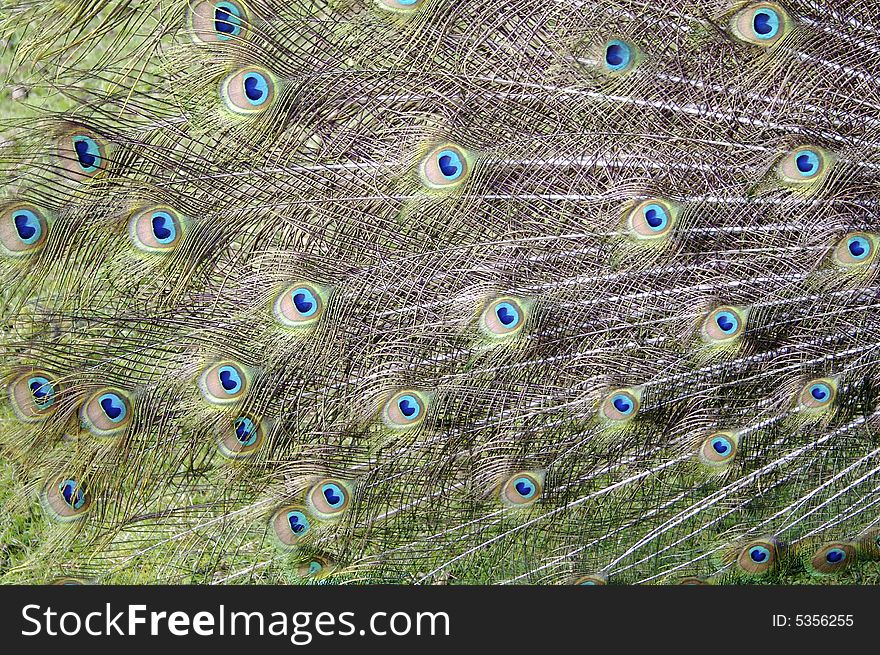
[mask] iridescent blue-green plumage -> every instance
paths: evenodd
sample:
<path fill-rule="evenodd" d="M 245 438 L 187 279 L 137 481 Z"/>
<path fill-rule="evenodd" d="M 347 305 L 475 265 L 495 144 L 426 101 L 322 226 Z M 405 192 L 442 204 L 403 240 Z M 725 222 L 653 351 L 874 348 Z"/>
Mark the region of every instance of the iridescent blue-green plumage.
<path fill-rule="evenodd" d="M 868 0 L 495 2 L 442 0 L 51 0 L 8 0 L 0 12 L 8 78 L 31 91 L 24 102 L 3 101 L 0 218 L 0 348 L 6 394 L 0 416 L 3 582 L 200 583 L 458 583 L 529 584 L 877 582 L 880 578 L 880 340 L 877 250 L 880 244 L 880 8 Z"/>

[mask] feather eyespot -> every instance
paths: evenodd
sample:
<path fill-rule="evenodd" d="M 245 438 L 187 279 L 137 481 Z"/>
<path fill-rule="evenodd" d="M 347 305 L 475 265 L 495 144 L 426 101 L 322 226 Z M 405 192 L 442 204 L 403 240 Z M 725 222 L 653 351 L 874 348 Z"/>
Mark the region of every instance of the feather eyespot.
<path fill-rule="evenodd" d="M 630 389 L 618 389 L 607 395 L 600 406 L 599 412 L 602 418 L 608 421 L 619 423 L 627 421 L 631 419 L 638 413 L 640 406 L 640 395 L 636 390 Z"/>
<path fill-rule="evenodd" d="M 720 468 L 725 467 L 733 461 L 736 455 L 738 447 L 738 442 L 736 438 L 733 434 L 725 432 L 719 432 L 711 435 L 703 441 L 699 450 L 699 458 L 702 463 L 711 468 Z"/>
<path fill-rule="evenodd" d="M 34 370 L 18 377 L 9 384 L 7 393 L 13 410 L 17 418 L 24 422 L 35 422 L 42 421 L 54 412 L 57 407 L 56 403 L 58 391 L 57 383 L 52 381 L 52 375 L 46 371 L 40 370 Z"/>
<path fill-rule="evenodd" d="M 864 232 L 855 232 L 847 235 L 839 241 L 833 252 L 833 256 L 836 263 L 845 268 L 865 266 L 873 261 L 876 255 L 877 247 L 877 241 L 875 236 Z"/>
<path fill-rule="evenodd" d="M 872 559 L 880 559 L 880 529 L 873 529 L 863 534 L 858 538 L 857 543 L 858 551 L 865 556 Z"/>
<path fill-rule="evenodd" d="M 221 95 L 227 108 L 231 111 L 238 114 L 251 114 L 261 112 L 270 106 L 275 96 L 275 82 L 269 72 L 255 67 L 248 67 L 232 74 L 225 78 L 221 85 Z"/>
<path fill-rule="evenodd" d="M 423 0 L 377 0 L 378 6 L 383 9 L 400 13 L 407 13 L 412 12 L 419 8 L 423 4 Z"/>
<path fill-rule="evenodd" d="M 41 497 L 44 506 L 55 519 L 64 522 L 74 521 L 80 519 L 87 512 L 91 505 L 91 498 L 89 494 L 77 480 L 65 477 L 61 477 L 50 481 L 43 490 Z"/>
<path fill-rule="evenodd" d="M 470 164 L 468 154 L 461 148 L 452 144 L 446 144 L 432 150 L 423 160 L 419 169 L 422 182 L 430 188 L 439 189 L 454 187 L 459 185 L 466 181 L 470 174 Z"/>
<path fill-rule="evenodd" d="M 13 205 L 3 209 L 0 221 L 0 251 L 7 255 L 14 257 L 28 256 L 37 252 L 45 245 L 48 234 L 48 224 L 46 219 L 37 208 L 29 205 Z"/>
<path fill-rule="evenodd" d="M 761 2 L 745 8 L 735 14 L 730 23 L 731 30 L 736 37 L 748 43 L 765 47 L 769 47 L 775 44 L 788 33 L 790 21 L 784 9 L 774 2 Z"/>
<path fill-rule="evenodd" d="M 297 571 L 300 576 L 318 579 L 324 578 L 332 572 L 333 562 L 325 556 L 316 555 L 298 565 Z"/>
<path fill-rule="evenodd" d="M 609 41 L 604 45 L 602 63 L 605 70 L 611 73 L 618 74 L 629 71 L 635 64 L 636 55 L 634 47 L 628 42 L 618 39 L 614 39 Z"/>
<path fill-rule="evenodd" d="M 593 574 L 580 577 L 574 580 L 573 584 L 580 586 L 603 586 L 607 585 L 607 578 L 600 574 Z"/>
<path fill-rule="evenodd" d="M 824 178 L 830 168 L 831 160 L 829 155 L 824 149 L 814 146 L 802 146 L 788 153 L 778 164 L 777 171 L 780 178 L 783 182 L 794 186 L 812 185 Z"/>
<path fill-rule="evenodd" d="M 489 302 L 480 315 L 480 328 L 487 335 L 496 338 L 502 338 L 511 336 L 520 332 L 525 324 L 527 317 L 526 309 L 520 300 L 510 297 L 502 297 Z"/>
<path fill-rule="evenodd" d="M 733 307 L 723 306 L 712 310 L 702 323 L 702 337 L 709 343 L 722 343 L 732 341 L 740 336 L 745 326 L 745 317 L 741 311 Z"/>
<path fill-rule="evenodd" d="M 308 517 L 304 507 L 296 506 L 289 506 L 278 510 L 274 515 L 272 521 L 272 527 L 274 532 L 280 543 L 284 546 L 291 546 L 295 545 L 309 535 L 311 531 L 311 522 Z"/>
<path fill-rule="evenodd" d="M 424 421 L 427 405 L 427 399 L 424 394 L 413 390 L 404 390 L 396 393 L 387 401 L 383 409 L 383 420 L 386 426 L 395 429 L 407 429 Z"/>
<path fill-rule="evenodd" d="M 79 135 L 72 137 L 73 150 L 76 156 L 76 160 L 84 172 L 91 173 L 95 172 L 100 167 L 102 160 L 100 149 L 96 141 L 89 136 Z"/>
<path fill-rule="evenodd" d="M 229 361 L 215 364 L 206 368 L 199 378 L 199 388 L 204 398 L 211 403 L 220 405 L 234 403 L 242 399 L 246 393 L 250 382 L 248 372 L 241 366 Z"/>
<path fill-rule="evenodd" d="M 249 416 L 241 415 L 228 422 L 224 422 L 219 428 L 217 434 L 217 444 L 222 454 L 231 459 L 241 459 L 251 456 L 259 449 L 262 444 L 266 428 L 261 420 Z"/>
<path fill-rule="evenodd" d="M 92 131 L 85 128 L 78 128 L 61 137 L 58 143 L 58 153 L 61 165 L 65 171 L 69 173 L 72 178 L 78 180 L 94 176 L 106 169 L 108 163 L 106 155 L 106 146 L 102 138 Z"/>
<path fill-rule="evenodd" d="M 635 206 L 627 215 L 627 225 L 632 232 L 634 237 L 639 240 L 647 240 L 660 239 L 669 235 L 677 217 L 677 209 L 664 201 L 656 199 L 651 199 L 642 202 Z"/>
<path fill-rule="evenodd" d="M 836 542 L 824 545 L 817 550 L 810 559 L 810 567 L 815 574 L 826 575 L 838 573 L 844 570 L 854 561 L 856 553 L 854 546 L 852 544 L 841 542 Z"/>
<path fill-rule="evenodd" d="M 82 579 L 73 577 L 60 577 L 62 578 L 57 578 L 48 583 L 53 586 L 80 586 L 88 583 Z"/>
<path fill-rule="evenodd" d="M 297 283 L 288 288 L 277 297 L 273 307 L 274 314 L 279 323 L 288 327 L 300 327 L 312 325 L 320 318 L 324 309 L 324 302 L 321 292 L 313 285 L 306 283 Z"/>
<path fill-rule="evenodd" d="M 132 416 L 132 402 L 128 395 L 121 390 L 106 388 L 93 393 L 83 405 L 80 411 L 81 426 L 96 436 L 114 436 L 125 430 L 131 422 Z"/>
<path fill-rule="evenodd" d="M 226 41 L 243 36 L 247 20 L 247 16 L 242 3 L 226 0 L 219 2 L 213 0 L 196 3 L 191 9 L 190 18 L 194 39 L 206 43 L 212 43 Z"/>
<path fill-rule="evenodd" d="M 836 383 L 831 379 L 825 377 L 809 381 L 802 389 L 798 397 L 800 406 L 807 410 L 814 410 L 827 408 L 832 404 L 836 396 Z"/>
<path fill-rule="evenodd" d="M 680 579 L 677 583 L 677 585 L 682 586 L 699 586 L 708 585 L 711 583 L 704 578 L 696 576 L 690 576 Z"/>
<path fill-rule="evenodd" d="M 243 447 L 249 447 L 255 444 L 258 437 L 258 429 L 256 424 L 250 419 L 246 417 L 239 417 L 233 421 L 233 427 L 237 442 Z"/>
<path fill-rule="evenodd" d="M 309 506 L 318 517 L 327 518 L 335 516 L 346 510 L 350 504 L 351 494 L 347 484 L 342 481 L 334 479 L 324 479 L 312 486 L 307 495 L 307 499 Z"/>
<path fill-rule="evenodd" d="M 737 563 L 741 570 L 749 574 L 756 575 L 760 575 L 768 572 L 773 569 L 776 565 L 778 557 L 778 549 L 775 541 L 762 539 L 747 544 L 741 551 L 737 560 Z"/>
<path fill-rule="evenodd" d="M 544 473 L 535 471 L 520 471 L 509 477 L 502 485 L 500 491 L 500 498 L 503 504 L 512 507 L 520 507 L 530 505 L 538 501 L 543 493 Z"/>
<path fill-rule="evenodd" d="M 179 243 L 183 235 L 183 223 L 179 215 L 169 208 L 159 207 L 135 213 L 129 221 L 128 232 L 134 246 L 140 250 L 151 253 L 167 253 L 174 249 Z"/>

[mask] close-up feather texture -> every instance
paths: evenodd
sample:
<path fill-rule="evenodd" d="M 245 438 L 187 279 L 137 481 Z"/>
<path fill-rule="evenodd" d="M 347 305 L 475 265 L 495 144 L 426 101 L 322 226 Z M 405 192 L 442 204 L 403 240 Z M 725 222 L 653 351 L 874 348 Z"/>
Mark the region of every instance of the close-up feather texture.
<path fill-rule="evenodd" d="M 502 0 L 0 0 L 3 92 L 0 109 L 0 354 L 5 391 L 0 411 L 0 582 L 8 584 L 872 584 L 880 582 L 880 6 L 875 0 Z"/>

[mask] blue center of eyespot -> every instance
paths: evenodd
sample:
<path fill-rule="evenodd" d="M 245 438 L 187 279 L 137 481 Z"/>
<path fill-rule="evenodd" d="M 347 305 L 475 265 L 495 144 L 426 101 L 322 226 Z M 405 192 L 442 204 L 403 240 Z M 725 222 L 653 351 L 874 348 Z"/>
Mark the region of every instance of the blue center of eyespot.
<path fill-rule="evenodd" d="M 437 154 L 437 165 L 442 175 L 448 180 L 454 180 L 461 176 L 463 169 L 463 165 L 460 156 L 453 150 L 446 149 Z"/>
<path fill-rule="evenodd" d="M 633 411 L 633 403 L 631 398 L 623 394 L 617 394 L 612 399 L 612 404 L 619 413 L 626 415 Z"/>
<path fill-rule="evenodd" d="M 859 260 L 864 259 L 870 253 L 871 245 L 869 241 L 862 237 L 850 237 L 847 242 L 847 247 L 852 257 Z"/>
<path fill-rule="evenodd" d="M 59 490 L 66 504 L 74 509 L 79 509 L 84 505 L 85 501 L 84 493 L 79 487 L 76 481 L 67 479 L 59 484 Z"/>
<path fill-rule="evenodd" d="M 496 306 L 495 311 L 497 317 L 499 321 L 505 328 L 512 329 L 519 323 L 520 319 L 519 311 L 509 302 L 501 302 Z"/>
<path fill-rule="evenodd" d="M 405 395 L 397 400 L 398 407 L 402 415 L 409 420 L 413 420 L 418 417 L 421 411 L 420 403 L 418 401 L 413 395 Z"/>
<path fill-rule="evenodd" d="M 42 226 L 39 219 L 35 213 L 29 210 L 22 209 L 14 213 L 13 217 L 13 221 L 16 232 L 21 241 L 28 245 L 32 244 L 41 238 L 42 232 Z"/>
<path fill-rule="evenodd" d="M 518 494 L 525 499 L 531 498 L 536 492 L 534 483 L 528 478 L 524 477 L 520 477 L 515 480 L 513 485 Z"/>
<path fill-rule="evenodd" d="M 836 564 L 841 562 L 845 560 L 846 554 L 844 550 L 839 548 L 831 548 L 826 554 L 826 561 L 832 564 Z"/>
<path fill-rule="evenodd" d="M 262 74 L 255 72 L 245 74 L 243 82 L 245 95 L 251 105 L 258 106 L 265 102 L 269 94 L 269 87 L 268 82 Z"/>
<path fill-rule="evenodd" d="M 768 559 L 770 555 L 770 551 L 766 547 L 760 546 L 753 546 L 749 551 L 749 556 L 752 561 L 759 564 L 764 562 Z"/>
<path fill-rule="evenodd" d="M 85 172 L 94 172 L 101 164 L 100 150 L 97 144 L 92 138 L 85 136 L 74 136 L 73 139 L 74 150 L 79 164 Z"/>
<path fill-rule="evenodd" d="M 257 430 L 255 424 L 251 419 L 244 417 L 239 417 L 232 422 L 235 430 L 236 436 L 241 445 L 245 447 L 253 445 L 256 441 L 257 437 Z"/>
<path fill-rule="evenodd" d="M 304 317 L 310 317 L 316 313 L 318 306 L 318 302 L 314 295 L 309 289 L 303 288 L 297 288 L 292 293 L 292 301 L 298 313 Z"/>
<path fill-rule="evenodd" d="M 324 566 L 319 562 L 313 559 L 309 564 L 308 571 L 308 575 L 315 575 L 321 572 Z"/>
<path fill-rule="evenodd" d="M 43 409 L 54 403 L 54 388 L 47 378 L 40 376 L 29 378 L 28 383 L 34 402 L 39 408 Z"/>
<path fill-rule="evenodd" d="M 124 401 L 116 393 L 105 393 L 99 397 L 99 404 L 107 418 L 116 424 L 125 418 L 127 411 Z"/>
<path fill-rule="evenodd" d="M 623 69 L 629 65 L 632 55 L 631 47 L 625 42 L 618 40 L 612 40 L 606 45 L 605 54 L 605 62 L 610 69 L 615 71 Z"/>
<path fill-rule="evenodd" d="M 330 506 L 335 509 L 340 507 L 344 504 L 345 496 L 344 492 L 340 488 L 339 486 L 333 483 L 327 483 L 322 486 L 321 490 L 325 499 Z"/>
<path fill-rule="evenodd" d="M 827 399 L 830 395 L 830 390 L 828 386 L 823 383 L 816 383 L 810 387 L 810 394 L 815 400 L 819 401 L 823 401 Z"/>
<path fill-rule="evenodd" d="M 665 228 L 668 222 L 668 216 L 664 208 L 657 204 L 650 204 L 644 208 L 643 213 L 646 223 L 652 230 L 659 231 Z"/>
<path fill-rule="evenodd" d="M 169 213 L 162 211 L 154 212 L 151 218 L 151 226 L 153 234 L 157 241 L 162 244 L 167 244 L 173 242 L 177 236 L 177 231 L 174 219 Z"/>
<path fill-rule="evenodd" d="M 717 325 L 724 333 L 729 334 L 735 332 L 738 327 L 739 323 L 738 319 L 730 312 L 724 311 L 718 313 L 715 319 Z"/>
<path fill-rule="evenodd" d="M 761 8 L 754 13 L 753 18 L 753 29 L 756 36 L 760 39 L 768 39 L 772 38 L 778 33 L 779 29 L 780 20 L 777 12 L 769 8 Z"/>
<path fill-rule="evenodd" d="M 726 438 L 722 437 L 718 437 L 712 440 L 711 445 L 714 451 L 719 455 L 724 456 L 728 454 L 732 449 L 730 442 Z"/>
<path fill-rule="evenodd" d="M 217 373 L 222 387 L 227 393 L 232 394 L 236 393 L 242 386 L 241 378 L 239 372 L 233 366 L 222 366 Z"/>
<path fill-rule="evenodd" d="M 220 39 L 225 40 L 231 36 L 235 36 L 239 34 L 241 30 L 241 10 L 233 4 L 228 2 L 220 2 L 215 5 L 214 20 L 214 25 Z"/>
<path fill-rule="evenodd" d="M 303 512 L 296 510 L 294 511 L 288 512 L 287 517 L 290 528 L 295 535 L 302 536 L 309 528 L 310 524 Z"/>
<path fill-rule="evenodd" d="M 814 152 L 810 150 L 804 150 L 797 153 L 795 160 L 797 169 L 803 177 L 811 177 L 817 173 L 819 169 L 819 156 Z"/>

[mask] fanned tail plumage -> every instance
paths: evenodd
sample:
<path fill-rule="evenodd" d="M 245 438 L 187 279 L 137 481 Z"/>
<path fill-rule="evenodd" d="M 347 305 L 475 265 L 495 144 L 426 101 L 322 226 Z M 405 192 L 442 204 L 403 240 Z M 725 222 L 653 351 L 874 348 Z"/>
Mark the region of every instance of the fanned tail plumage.
<path fill-rule="evenodd" d="M 0 14 L 9 84 L 22 88 L 0 127 L 0 278 L 5 403 L 0 411 L 3 582 L 197 583 L 447 583 L 548 584 L 875 582 L 880 578 L 880 337 L 877 251 L 880 245 L 880 9 L 869 0 L 772 2 L 595 0 L 584 2 L 408 0 L 9 0 Z"/>

